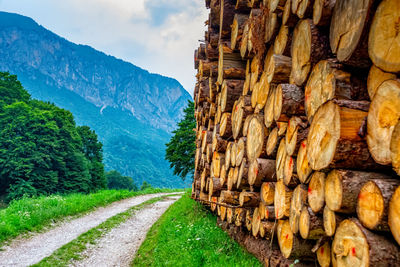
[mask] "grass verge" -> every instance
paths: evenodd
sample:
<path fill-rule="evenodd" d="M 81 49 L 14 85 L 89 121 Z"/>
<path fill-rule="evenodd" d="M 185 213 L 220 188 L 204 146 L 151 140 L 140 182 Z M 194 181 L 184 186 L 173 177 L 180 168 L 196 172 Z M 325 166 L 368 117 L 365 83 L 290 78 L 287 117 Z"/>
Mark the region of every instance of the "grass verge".
<path fill-rule="evenodd" d="M 189 198 L 189 194 L 186 193 L 182 198 L 173 204 L 151 228 L 131 265 L 134 266 L 262 266 L 260 262 L 253 256 L 245 251 L 239 244 L 234 241 L 221 229 L 216 225 L 216 217 L 205 209 L 202 205 Z"/>
<path fill-rule="evenodd" d="M 153 198 L 131 208 L 124 212 L 118 214 L 110 218 L 96 227 L 84 233 L 74 240 L 63 246 L 57 250 L 51 255 L 45 258 L 37 264 L 31 266 L 39 267 L 46 266 L 67 266 L 73 260 L 79 261 L 83 259 L 82 254 L 86 249 L 89 244 L 96 244 L 96 241 L 111 230 L 127 220 L 136 212 L 141 209 L 148 205 L 152 204 L 172 195 L 166 195 L 168 196 L 157 197 Z"/>
<path fill-rule="evenodd" d="M 40 231 L 45 227 L 66 217 L 78 215 L 92 210 L 98 207 L 106 205 L 119 200 L 131 197 L 136 196 L 154 193 L 169 192 L 175 192 L 178 190 L 166 189 L 158 189 L 150 188 L 146 190 L 134 192 L 126 190 L 103 190 L 96 193 L 86 195 L 84 194 L 56 195 L 45 197 L 27 198 L 11 202 L 7 208 L 0 210 L 0 247 L 6 241 L 28 231 Z"/>

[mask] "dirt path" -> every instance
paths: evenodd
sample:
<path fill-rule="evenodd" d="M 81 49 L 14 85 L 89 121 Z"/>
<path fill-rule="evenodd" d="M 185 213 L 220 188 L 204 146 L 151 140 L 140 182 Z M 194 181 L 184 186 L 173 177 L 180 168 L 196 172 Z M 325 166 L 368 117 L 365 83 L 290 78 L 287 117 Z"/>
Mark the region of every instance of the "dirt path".
<path fill-rule="evenodd" d="M 62 223 L 58 226 L 46 232 L 35 234 L 31 237 L 27 239 L 19 238 L 11 242 L 8 246 L 4 246 L 0 252 L 0 266 L 28 266 L 37 263 L 44 258 L 50 255 L 57 249 L 73 240 L 83 233 L 98 225 L 117 214 L 125 211 L 132 207 L 137 205 L 150 199 L 156 197 L 171 194 L 169 193 L 160 193 L 156 194 L 153 194 L 135 197 L 116 202 L 108 206 L 100 208 L 88 214 L 76 219 Z"/>
<path fill-rule="evenodd" d="M 141 244 L 144 240 L 149 229 L 167 209 L 172 204 L 181 196 L 176 196 L 174 197 L 169 197 L 161 201 L 155 203 L 139 211 L 124 223 L 113 229 L 103 237 L 98 240 L 97 244 L 90 247 L 83 254 L 85 258 L 82 262 L 75 262 L 70 266 L 94 266 L 98 267 L 103 266 L 129 266 Z"/>

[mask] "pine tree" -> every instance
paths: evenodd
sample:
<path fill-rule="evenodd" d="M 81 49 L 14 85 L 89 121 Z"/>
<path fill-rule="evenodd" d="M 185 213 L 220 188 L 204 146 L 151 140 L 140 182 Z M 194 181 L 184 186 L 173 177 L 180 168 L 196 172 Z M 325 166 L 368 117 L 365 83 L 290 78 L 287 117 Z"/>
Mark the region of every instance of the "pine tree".
<path fill-rule="evenodd" d="M 195 143 L 195 130 L 196 124 L 194 116 L 194 104 L 192 101 L 188 101 L 188 106 L 184 110 L 184 117 L 178 124 L 178 128 L 173 131 L 173 135 L 170 140 L 170 142 L 166 144 L 166 154 L 165 158 L 170 162 L 170 167 L 174 169 L 174 174 L 180 176 L 184 181 L 188 174 L 194 171 Z"/>

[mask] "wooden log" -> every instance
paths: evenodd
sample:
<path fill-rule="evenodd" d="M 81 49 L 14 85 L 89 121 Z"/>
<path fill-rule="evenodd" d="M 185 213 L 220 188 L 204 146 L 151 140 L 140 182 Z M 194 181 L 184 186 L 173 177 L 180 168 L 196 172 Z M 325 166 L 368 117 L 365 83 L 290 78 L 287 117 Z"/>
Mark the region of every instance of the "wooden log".
<path fill-rule="evenodd" d="M 223 113 L 221 118 L 219 130 L 219 133 L 222 138 L 226 138 L 228 139 L 232 137 L 232 130 L 231 113 L 226 112 L 224 113 Z"/>
<path fill-rule="evenodd" d="M 323 213 L 323 219 L 325 234 L 328 236 L 332 236 L 335 234 L 337 227 L 343 219 L 343 217 L 339 216 L 326 205 L 324 208 Z"/>
<path fill-rule="evenodd" d="M 248 231 L 251 231 L 252 229 L 252 224 L 253 214 L 254 210 L 248 209 L 246 211 L 245 221 L 245 225 Z"/>
<path fill-rule="evenodd" d="M 282 25 L 275 39 L 273 47 L 274 47 L 273 54 L 277 55 L 290 56 L 290 49 L 292 38 L 292 37 L 289 31 L 289 27 L 286 25 Z"/>
<path fill-rule="evenodd" d="M 231 26 L 233 22 L 235 14 L 235 2 L 231 0 L 219 0 L 221 1 L 220 10 L 220 23 L 219 38 L 220 40 L 229 38 L 231 33 Z"/>
<path fill-rule="evenodd" d="M 297 186 L 300 182 L 296 173 L 295 173 L 297 168 L 296 165 L 296 159 L 290 156 L 286 155 L 285 161 L 284 163 L 283 178 L 284 184 L 291 188 L 293 188 Z"/>
<path fill-rule="evenodd" d="M 240 138 L 243 135 L 242 128 L 245 119 L 246 117 L 253 113 L 253 108 L 251 107 L 250 96 L 240 96 L 233 108 L 232 113 L 232 128 L 233 138 L 236 139 Z"/>
<path fill-rule="evenodd" d="M 223 221 L 225 221 L 226 218 L 227 208 L 226 206 L 221 205 L 219 206 L 220 212 L 220 219 Z"/>
<path fill-rule="evenodd" d="M 294 15 L 291 10 L 291 6 L 292 0 L 287 0 L 284 7 L 282 17 L 282 23 L 283 25 L 287 25 L 289 27 L 293 27 L 297 24 L 299 19 L 298 16 Z"/>
<path fill-rule="evenodd" d="M 390 143 L 393 131 L 400 117 L 400 80 L 387 80 L 381 84 L 376 92 L 371 104 L 368 114 L 367 135 L 368 148 L 372 156 L 377 163 L 386 165 L 391 163 Z"/>
<path fill-rule="evenodd" d="M 400 180 L 392 179 L 378 180 L 380 179 L 375 179 L 367 182 L 362 186 L 359 192 L 357 202 L 357 215 L 359 219 L 363 226 L 371 230 L 386 231 L 390 231 L 388 223 L 388 218 L 389 202 L 396 189 L 400 184 Z"/>
<path fill-rule="evenodd" d="M 267 81 L 267 77 L 266 72 L 262 72 L 264 73 L 262 74 L 259 82 L 257 82 L 253 90 L 252 95 L 252 105 L 255 109 L 253 112 L 258 113 L 263 110 L 264 107 L 267 101 L 268 96 L 270 91 L 271 90 L 277 86 L 273 84 L 269 84 Z"/>
<path fill-rule="evenodd" d="M 234 142 L 232 143 L 231 152 L 230 158 L 231 162 L 231 166 L 234 168 L 236 165 L 236 158 L 237 150 L 237 146 L 236 142 Z"/>
<path fill-rule="evenodd" d="M 399 31 L 398 22 L 400 15 L 400 5 L 399 1 L 393 0 L 385 0 L 380 3 L 375 13 L 369 33 L 368 47 L 369 55 L 374 64 L 383 70 L 389 72 L 400 73 L 400 46 L 398 45 L 396 37 Z"/>
<path fill-rule="evenodd" d="M 364 184 L 366 182 L 372 179 L 389 179 L 390 177 L 383 174 L 368 172 L 364 172 L 345 170 L 332 170 L 327 176 L 325 183 L 325 197 L 326 205 L 332 210 L 336 212 L 351 214 L 356 212 L 358 193 Z"/>
<path fill-rule="evenodd" d="M 239 167 L 241 166 L 244 156 L 245 158 L 246 148 L 246 137 L 241 137 L 243 138 L 240 138 L 236 145 L 236 149 L 237 149 L 235 157 L 236 157 L 235 162 L 236 162 L 236 166 Z"/>
<path fill-rule="evenodd" d="M 266 145 L 266 155 L 271 158 L 276 158 L 277 150 L 278 146 L 277 145 L 283 137 L 278 135 L 278 131 L 279 131 L 277 127 L 275 127 L 269 134 Z"/>
<path fill-rule="evenodd" d="M 247 46 L 247 55 L 250 59 L 255 56 L 260 55 L 265 53 L 265 47 L 263 39 L 265 32 L 265 22 L 266 18 L 263 14 L 262 10 L 257 8 L 251 10 L 249 21 L 248 41 Z"/>
<path fill-rule="evenodd" d="M 229 160 L 225 160 L 225 167 L 227 171 L 230 168 L 231 164 L 230 157 L 231 159 L 231 153 L 233 142 L 228 142 L 227 148 L 225 154 L 226 159 L 230 159 Z"/>
<path fill-rule="evenodd" d="M 326 177 L 325 173 L 321 172 L 314 172 L 312 176 L 311 177 L 310 182 L 308 186 L 308 203 L 311 209 L 314 213 L 317 213 L 321 211 L 324 206 L 325 202 L 325 181 Z"/>
<path fill-rule="evenodd" d="M 279 220 L 277 227 L 277 237 L 279 246 L 282 253 L 285 258 L 289 258 L 300 259 L 304 260 L 308 258 L 309 259 L 313 259 L 314 256 L 311 250 L 312 248 L 312 244 L 306 241 L 307 240 L 302 240 L 292 233 L 289 222 L 286 220 Z"/>
<path fill-rule="evenodd" d="M 224 165 L 225 155 L 221 153 L 215 152 L 213 154 L 213 158 L 211 166 L 211 172 L 212 172 L 214 177 L 219 178 L 220 174 L 221 166 Z"/>
<path fill-rule="evenodd" d="M 335 6 L 336 0 L 314 0 L 313 11 L 313 23 L 318 26 L 326 26 L 330 24 L 331 20 L 331 18 L 334 6 Z"/>
<path fill-rule="evenodd" d="M 244 189 L 248 183 L 248 166 L 246 158 L 245 157 L 242 161 L 241 165 L 239 169 L 238 177 L 236 187 L 238 189 Z"/>
<path fill-rule="evenodd" d="M 279 9 L 283 9 L 284 6 L 286 2 L 286 0 L 264 0 L 264 6 L 268 8 L 269 12 L 275 12 L 275 10 Z"/>
<path fill-rule="evenodd" d="M 264 182 L 261 186 L 260 194 L 260 198 L 262 202 L 265 206 L 273 205 L 274 203 L 275 188 L 275 184 L 270 182 Z"/>
<path fill-rule="evenodd" d="M 222 85 L 224 79 L 245 79 L 245 72 L 246 64 L 241 58 L 240 54 L 235 52 L 226 44 L 221 43 L 219 46 L 218 74 L 217 84 Z"/>
<path fill-rule="evenodd" d="M 392 234 L 395 239 L 400 246 L 400 187 L 398 187 L 392 196 L 389 204 L 388 219 L 388 223 Z"/>
<path fill-rule="evenodd" d="M 276 233 L 276 229 L 277 225 L 275 222 L 269 221 L 262 221 L 260 222 L 259 231 L 259 235 L 263 238 L 267 240 L 273 240 L 273 238 Z"/>
<path fill-rule="evenodd" d="M 206 158 L 207 164 L 210 164 L 211 163 L 213 151 L 212 150 L 212 144 L 207 144 L 206 151 Z"/>
<path fill-rule="evenodd" d="M 376 91 L 379 87 L 384 81 L 389 80 L 396 79 L 396 75 L 392 73 L 385 72 L 380 69 L 374 65 L 372 65 L 369 72 L 367 82 L 367 87 L 369 96 L 371 100 L 373 99 L 376 92 Z"/>
<path fill-rule="evenodd" d="M 279 21 L 277 13 L 273 13 L 269 12 L 264 15 L 265 23 L 265 27 L 264 42 L 267 43 L 273 41 L 274 41 L 276 35 L 277 35 L 279 28 Z"/>
<path fill-rule="evenodd" d="M 250 4 L 250 0 L 237 0 L 236 3 L 235 9 L 238 11 L 242 12 L 246 12 L 251 10 Z"/>
<path fill-rule="evenodd" d="M 322 60 L 316 64 L 313 68 L 305 88 L 305 108 L 308 119 L 311 121 L 315 113 L 321 105 L 332 99 L 363 100 L 368 100 L 368 95 L 367 88 L 364 81 L 353 76 L 350 73 L 340 70 L 341 66 L 334 60 Z"/>
<path fill-rule="evenodd" d="M 259 213 L 258 208 L 257 206 L 254 210 L 252 220 L 252 227 L 251 225 L 252 235 L 255 237 L 257 237 L 259 232 L 261 221 L 261 219 Z"/>
<path fill-rule="evenodd" d="M 234 205 L 239 205 L 239 197 L 240 193 L 235 191 L 231 191 L 223 190 L 220 195 L 220 202 L 222 203 Z"/>
<path fill-rule="evenodd" d="M 341 107 L 333 102 L 329 101 L 320 107 L 314 116 L 307 139 L 307 157 L 311 167 L 315 170 L 320 170 L 328 167 L 335 168 L 362 169 L 382 169 L 383 167 L 377 164 L 372 158 L 365 140 L 362 138 L 364 130 L 366 112 L 349 108 Z"/>
<path fill-rule="evenodd" d="M 268 136 L 268 130 L 265 126 L 262 120 L 262 116 L 255 115 L 250 118 L 248 127 L 246 147 L 246 154 L 249 160 L 252 161 L 260 157 L 265 152 L 264 145 Z"/>
<path fill-rule="evenodd" d="M 301 116 L 305 114 L 304 103 L 304 93 L 301 87 L 291 84 L 279 84 L 275 90 L 274 101 L 274 109 L 273 113 L 274 113 L 273 117 L 275 121 L 287 121 L 287 118 L 294 116 Z"/>
<path fill-rule="evenodd" d="M 293 192 L 286 186 L 284 184 L 282 180 L 275 183 L 274 205 L 275 207 L 275 216 L 277 219 L 281 219 L 290 215 L 290 205 Z"/>
<path fill-rule="evenodd" d="M 226 215 L 226 219 L 228 223 L 233 223 L 234 221 L 234 208 L 228 207 L 227 206 Z"/>
<path fill-rule="evenodd" d="M 218 72 L 218 62 L 214 61 L 208 61 L 200 60 L 199 63 L 199 74 L 200 78 L 203 77 L 205 77 L 216 76 Z"/>
<path fill-rule="evenodd" d="M 231 167 L 228 172 L 227 175 L 227 188 L 230 192 L 233 188 L 234 182 L 234 167 Z"/>
<path fill-rule="evenodd" d="M 251 59 L 250 70 L 250 88 L 249 86 L 250 91 L 254 91 L 254 88 L 256 84 L 259 79 L 260 73 L 262 73 L 262 69 L 261 60 L 260 56 L 257 55 L 253 57 L 252 61 Z M 254 106 L 253 107 L 254 109 Z"/>
<path fill-rule="evenodd" d="M 249 124 L 251 119 L 252 119 L 253 115 L 248 115 L 250 116 L 247 116 L 243 124 L 243 130 L 242 128 L 243 136 L 246 137 L 247 137 L 248 129 Z"/>
<path fill-rule="evenodd" d="M 219 134 L 216 134 L 214 138 L 213 137 L 212 148 L 213 153 L 214 151 L 221 152 L 225 152 L 227 148 L 228 141 L 220 137 Z"/>
<path fill-rule="evenodd" d="M 307 157 L 307 140 L 303 140 L 301 143 L 300 147 L 297 154 L 296 165 L 296 172 L 300 182 L 305 184 L 308 183 L 311 172 L 312 174 L 312 169 L 309 164 Z"/>
<path fill-rule="evenodd" d="M 222 112 L 231 112 L 234 105 L 234 102 L 241 96 L 243 88 L 243 84 L 244 84 L 243 80 L 229 80 L 225 79 L 222 84 L 221 88 L 221 103 L 220 107 Z"/>
<path fill-rule="evenodd" d="M 231 26 L 232 29 L 231 34 L 231 49 L 234 50 L 238 49 L 238 43 L 239 45 L 242 38 L 243 32 L 243 31 L 245 24 L 248 19 L 249 16 L 246 14 L 236 13 L 234 16 L 233 22 Z"/>
<path fill-rule="evenodd" d="M 207 145 L 212 143 L 212 132 L 210 131 L 203 131 L 202 138 L 202 143 L 201 147 L 202 151 L 206 152 L 206 147 Z"/>
<path fill-rule="evenodd" d="M 294 116 L 290 118 L 286 132 L 285 139 L 285 144 L 286 152 L 288 156 L 297 155 L 299 149 L 302 141 L 307 139 L 308 133 L 309 133 L 309 129 L 307 123 L 303 121 L 300 117 Z"/>
<path fill-rule="evenodd" d="M 211 196 L 211 201 L 210 208 L 212 212 L 215 212 L 217 205 L 216 203 L 218 202 L 218 197 L 214 196 L 212 198 Z"/>
<path fill-rule="evenodd" d="M 251 66 L 250 68 L 251 63 L 250 60 L 247 60 L 246 62 L 245 79 L 243 89 L 242 95 L 244 96 L 248 95 L 248 94 L 250 91 L 251 73 Z"/>
<path fill-rule="evenodd" d="M 275 164 L 276 166 L 275 160 L 259 158 L 257 159 L 250 162 L 250 163 L 248 175 L 248 182 L 251 186 L 260 187 L 263 181 L 270 182 L 275 181 Z"/>
<path fill-rule="evenodd" d="M 240 193 L 239 198 L 239 205 L 242 207 L 258 207 L 260 202 L 260 193 L 256 192 L 248 192 L 244 191 Z"/>
<path fill-rule="evenodd" d="M 267 55 L 265 63 L 265 70 L 267 77 L 268 84 L 269 83 L 285 83 L 289 82 L 289 79 L 292 66 L 292 59 L 289 57 L 283 55 L 279 55 L 273 54 L 274 49 L 271 49 L 271 53 L 267 54 Z"/>
<path fill-rule="evenodd" d="M 313 11 L 313 1 L 311 0 L 292 0 L 292 13 L 295 14 L 301 19 L 305 18 L 310 17 Z"/>
<path fill-rule="evenodd" d="M 219 52 L 218 47 L 215 47 L 210 44 L 212 43 L 208 43 L 206 47 L 205 54 L 206 54 L 206 58 L 210 61 L 214 61 L 218 60 L 219 54 Z"/>
<path fill-rule="evenodd" d="M 220 178 L 219 176 L 221 186 L 222 186 L 226 185 L 227 181 L 227 171 L 225 167 L 225 165 L 224 163 L 221 167 L 220 172 Z"/>
<path fill-rule="evenodd" d="M 275 219 L 274 216 L 274 206 L 269 206 L 265 205 L 261 200 L 259 203 L 259 211 L 261 219 L 262 220 L 271 220 Z M 261 194 L 260 192 L 260 196 L 261 198 Z"/>
<path fill-rule="evenodd" d="M 240 42 L 240 46 L 239 49 L 241 57 L 244 58 L 248 55 L 248 50 L 247 50 L 249 35 L 249 21 L 248 19 L 243 28 L 242 38 Z"/>
<path fill-rule="evenodd" d="M 299 22 L 294 30 L 291 50 L 292 60 L 292 68 L 290 78 L 290 83 L 302 86 L 307 79 L 311 70 L 312 66 L 322 59 L 329 57 L 330 53 L 327 37 L 321 33 L 313 23 L 311 19 L 304 19 Z"/>
<path fill-rule="evenodd" d="M 330 267 L 331 265 L 331 248 L 330 241 L 325 241 L 322 246 L 319 247 L 316 253 L 318 262 L 321 267 Z"/>
<path fill-rule="evenodd" d="M 285 166 L 286 162 L 287 154 L 285 146 L 285 141 L 286 140 L 282 139 L 279 145 L 276 158 L 276 178 L 278 181 L 281 180 L 283 181 L 284 177 Z"/>
<path fill-rule="evenodd" d="M 337 262 L 337 266 L 396 266 L 400 261 L 400 252 L 399 247 L 394 244 L 391 240 L 373 233 L 364 228 L 357 219 L 346 219 L 339 225 L 332 244 L 332 248 L 333 256 Z"/>
<path fill-rule="evenodd" d="M 269 92 L 266 103 L 265 102 L 264 113 L 264 122 L 266 127 L 271 127 L 274 121 L 274 117 L 275 101 L 275 93 L 276 87 L 271 87 L 269 91 Z"/>
<path fill-rule="evenodd" d="M 370 67 L 370 60 L 368 56 L 368 35 L 369 25 L 372 18 L 372 14 L 376 7 L 373 3 L 378 1 L 371 0 L 363 1 L 355 1 L 337 0 L 333 12 L 330 27 L 330 45 L 332 52 L 336 54 L 338 60 L 347 64 L 359 67 Z M 342 18 L 352 18 L 357 17 L 356 21 L 350 21 Z"/>
<path fill-rule="evenodd" d="M 303 206 L 300 216 L 299 221 L 299 230 L 300 234 L 303 239 L 313 239 L 317 240 L 326 235 L 325 234 L 323 227 L 323 219 L 317 216 L 309 207 Z"/>
<path fill-rule="evenodd" d="M 244 224 L 245 220 L 245 216 L 246 214 L 245 209 L 241 208 L 235 208 L 235 225 L 238 226 L 242 226 Z"/>
<path fill-rule="evenodd" d="M 306 203 L 307 197 L 307 189 L 305 185 L 300 184 L 294 189 L 293 194 L 291 200 L 289 215 L 289 222 L 291 230 L 294 234 L 297 234 L 299 230 L 300 215 L 302 211 L 303 207 Z"/>
<path fill-rule="evenodd" d="M 211 177 L 209 181 L 209 200 L 211 200 L 212 196 L 219 193 L 222 189 L 223 188 L 220 182 L 220 179 L 213 177 Z"/>
<path fill-rule="evenodd" d="M 219 29 L 220 19 L 220 0 L 211 0 L 210 5 L 209 23 L 210 28 Z"/>

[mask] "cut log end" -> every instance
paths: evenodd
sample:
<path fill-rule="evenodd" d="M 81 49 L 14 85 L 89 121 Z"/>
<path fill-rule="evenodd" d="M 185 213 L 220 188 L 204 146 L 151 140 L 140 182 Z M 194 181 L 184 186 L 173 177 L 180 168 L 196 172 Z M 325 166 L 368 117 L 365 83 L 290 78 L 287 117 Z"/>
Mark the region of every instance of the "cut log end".
<path fill-rule="evenodd" d="M 310 182 L 308 188 L 308 203 L 310 207 L 314 213 L 321 211 L 324 206 L 325 202 L 325 177 L 326 177 L 325 173 L 321 172 L 315 172 L 311 177 Z"/>
<path fill-rule="evenodd" d="M 358 217 L 365 227 L 370 229 L 374 229 L 378 225 L 381 220 L 384 213 L 385 206 L 383 197 L 381 192 L 378 186 L 372 181 L 368 181 L 361 189 L 358 196 L 357 213 Z"/>
<path fill-rule="evenodd" d="M 312 169 L 309 164 L 307 157 L 307 140 L 303 140 L 303 141 L 300 145 L 299 151 L 298 152 L 296 161 L 297 175 L 301 183 L 308 183 L 308 179 L 312 171 Z"/>
<path fill-rule="evenodd" d="M 278 222 L 277 231 L 278 241 L 280 249 L 282 253 L 285 258 L 289 258 L 290 255 L 292 250 L 293 244 L 293 238 L 294 238 L 289 222 L 286 220 L 281 220 Z"/>
<path fill-rule="evenodd" d="M 332 236 L 335 234 L 336 230 L 336 225 L 337 225 L 335 212 L 331 210 L 330 210 L 328 206 L 325 206 L 323 212 L 323 219 L 324 229 L 327 236 Z"/>
<path fill-rule="evenodd" d="M 399 245 L 400 245 L 400 187 L 398 187 L 392 197 L 390 201 L 388 215 L 388 223 L 393 236 Z"/>
<path fill-rule="evenodd" d="M 331 249 L 330 242 L 326 241 L 316 252 L 317 256 L 318 263 L 319 263 L 321 267 L 329 267 L 331 263 Z"/>

